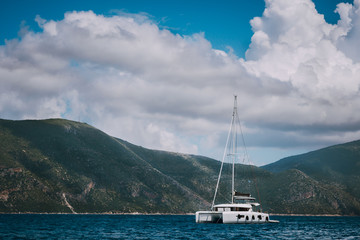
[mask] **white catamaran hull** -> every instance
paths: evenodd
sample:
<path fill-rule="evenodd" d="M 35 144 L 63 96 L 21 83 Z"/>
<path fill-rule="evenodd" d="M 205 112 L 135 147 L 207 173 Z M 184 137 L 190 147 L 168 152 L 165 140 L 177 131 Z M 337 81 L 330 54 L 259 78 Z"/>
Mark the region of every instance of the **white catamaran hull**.
<path fill-rule="evenodd" d="M 223 212 L 223 223 L 264 223 L 269 221 L 269 215 L 267 214 L 256 212 Z"/>
<path fill-rule="evenodd" d="M 265 213 L 256 212 L 234 211 L 225 212 L 207 211 L 200 211 L 196 212 L 196 223 L 216 223 L 235 224 L 244 223 L 242 224 L 259 223 L 269 223 L 274 221 L 269 220 L 269 215 Z"/>

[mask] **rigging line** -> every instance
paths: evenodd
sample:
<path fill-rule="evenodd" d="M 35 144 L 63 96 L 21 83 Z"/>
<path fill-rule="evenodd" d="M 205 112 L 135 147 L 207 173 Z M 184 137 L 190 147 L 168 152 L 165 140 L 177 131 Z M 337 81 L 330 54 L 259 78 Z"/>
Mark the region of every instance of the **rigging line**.
<path fill-rule="evenodd" d="M 230 202 L 230 200 L 227 194 L 225 195 L 220 192 L 222 191 L 219 191 L 218 195 L 223 198 L 225 202 Z"/>
<path fill-rule="evenodd" d="M 250 168 L 250 172 L 255 183 L 255 187 L 257 192 L 257 198 L 259 199 L 260 207 L 261 205 L 261 199 L 259 190 L 256 177 L 254 173 L 254 169 L 253 168 L 250 164 L 250 157 L 249 157 L 245 141 L 241 125 L 239 117 L 237 115 L 237 119 L 239 126 L 243 143 L 244 147 L 244 151 L 245 155 L 244 161 L 242 162 L 245 162 L 245 158 L 249 161 L 248 162 Z M 261 206 L 261 211 L 262 209 L 262 207 Z"/>
<path fill-rule="evenodd" d="M 252 174 L 254 179 L 255 185 L 257 192 L 258 197 L 261 211 L 262 211 L 262 206 L 260 194 L 259 189 L 257 184 L 257 180 L 255 174 L 254 175 L 254 170 L 252 168 L 255 166 L 250 166 L 251 170 L 251 174 Z"/>
<path fill-rule="evenodd" d="M 223 170 L 224 161 L 226 157 L 227 149 L 230 136 L 232 127 L 232 124 L 234 120 L 234 118 L 232 118 L 230 128 L 228 134 L 226 143 L 224 153 L 222 159 L 220 170 L 215 191 L 214 196 L 211 207 L 211 209 L 212 211 L 215 203 L 215 202 L 218 189 L 221 176 L 222 168 Z"/>

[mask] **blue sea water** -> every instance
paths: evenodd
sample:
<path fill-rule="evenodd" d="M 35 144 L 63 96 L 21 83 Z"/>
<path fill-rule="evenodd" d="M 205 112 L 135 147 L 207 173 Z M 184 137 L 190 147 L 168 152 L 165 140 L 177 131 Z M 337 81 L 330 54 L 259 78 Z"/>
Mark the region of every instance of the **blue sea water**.
<path fill-rule="evenodd" d="M 232 225 L 222 224 L 195 224 L 195 216 L 149 215 L 99 215 L 45 214 L 0 214 L 0 239 L 360 239 L 360 217 L 325 217 L 273 216 L 272 219 L 279 220 L 279 224 L 248 224 L 244 225 L 236 224 Z"/>

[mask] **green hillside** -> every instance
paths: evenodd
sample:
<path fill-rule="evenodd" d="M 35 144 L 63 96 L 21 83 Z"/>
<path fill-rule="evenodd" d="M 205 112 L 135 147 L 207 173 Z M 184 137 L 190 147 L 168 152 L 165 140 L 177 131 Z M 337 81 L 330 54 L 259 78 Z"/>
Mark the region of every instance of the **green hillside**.
<path fill-rule="evenodd" d="M 285 158 L 271 164 L 262 167 L 265 169 L 272 172 L 282 172 L 291 169 L 298 169 L 313 179 L 330 185 L 334 185 L 354 195 L 358 199 L 360 199 L 360 141 L 354 141 L 348 143 L 337 145 L 300 155 Z"/>
<path fill-rule="evenodd" d="M 194 192 L 172 178 L 158 170 L 130 149 L 123 141 L 113 138 L 98 130 L 88 125 L 70 121 L 55 119 L 40 121 L 10 121 L 2 120 L 0 124 L 0 146 L 1 172 L 3 176 L 1 184 L 2 189 L 0 211 L 7 212 L 22 212 L 26 211 L 37 212 L 69 212 L 66 202 L 70 204 L 77 212 L 105 212 L 109 211 L 124 212 L 184 212 L 203 207 L 209 203 Z"/>
<path fill-rule="evenodd" d="M 60 119 L 32 120 L 20 121 L 0 120 L 0 212 L 107 212 L 130 213 L 136 212 L 145 213 L 187 213 L 210 208 L 211 203 L 220 165 L 218 161 L 206 157 L 152 150 L 137 146 L 120 139 L 114 138 L 87 124 Z M 340 214 L 360 215 L 360 208 L 358 191 L 359 175 L 353 170 L 355 166 L 340 170 L 338 166 L 325 166 L 320 163 L 309 162 L 307 166 L 312 171 L 306 171 L 306 168 L 286 167 L 279 170 L 266 165 L 263 169 L 252 166 L 236 165 L 238 177 L 236 183 L 237 190 L 251 193 L 261 201 L 264 210 L 276 213 Z M 223 176 L 217 201 L 222 202 L 230 199 L 230 166 L 225 163 Z M 329 176 L 326 169 L 332 169 L 334 176 Z M 344 154 L 351 154 L 345 150 Z M 297 164 L 304 164 L 300 160 Z M 255 185 L 259 188 L 259 195 Z M 358 162 L 354 165 L 359 167 Z"/>
<path fill-rule="evenodd" d="M 333 213 L 338 213 L 339 208 L 346 212 L 359 214 L 358 206 L 360 205 L 360 141 L 354 141 L 348 143 L 337 145 L 295 156 L 288 157 L 271 164 L 262 167 L 262 168 L 277 174 L 279 176 L 295 170 L 305 176 L 306 176 L 306 181 L 311 181 L 315 185 L 321 189 L 327 189 L 321 194 L 317 194 L 317 198 L 323 199 L 319 203 L 326 201 L 330 202 L 331 206 L 327 211 L 331 210 Z M 316 196 L 316 191 L 309 191 L 309 194 L 313 192 Z M 316 208 L 319 209 L 320 205 Z"/>
<path fill-rule="evenodd" d="M 264 166 L 263 168 L 273 172 L 279 172 L 290 169 L 298 169 L 308 174 L 320 177 L 328 177 L 332 178 L 336 175 L 347 176 L 354 176 L 359 175 L 360 169 L 360 140 L 333 146 L 303 154 L 282 159 L 274 163 Z M 334 173 L 329 175 L 329 172 Z"/>

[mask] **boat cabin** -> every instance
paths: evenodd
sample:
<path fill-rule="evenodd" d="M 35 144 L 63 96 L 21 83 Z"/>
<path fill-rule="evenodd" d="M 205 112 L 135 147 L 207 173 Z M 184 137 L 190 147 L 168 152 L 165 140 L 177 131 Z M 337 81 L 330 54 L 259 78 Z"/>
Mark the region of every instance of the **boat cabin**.
<path fill-rule="evenodd" d="M 238 211 L 242 211 L 247 212 L 252 210 L 252 206 L 249 204 L 219 204 L 214 206 L 214 211 L 219 212 L 223 212 Z"/>
<path fill-rule="evenodd" d="M 251 194 L 247 193 L 236 192 L 236 190 L 233 194 L 233 202 L 238 202 L 247 203 L 255 201 L 255 198 L 252 197 Z"/>

